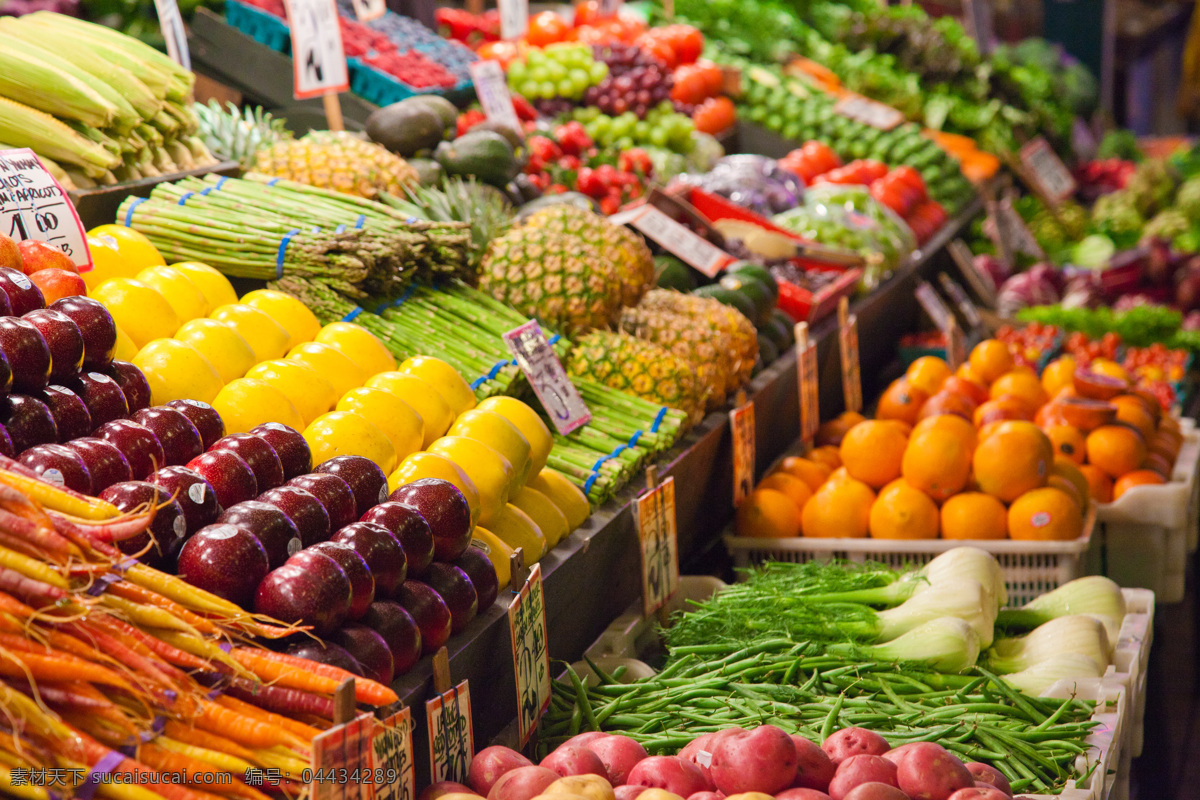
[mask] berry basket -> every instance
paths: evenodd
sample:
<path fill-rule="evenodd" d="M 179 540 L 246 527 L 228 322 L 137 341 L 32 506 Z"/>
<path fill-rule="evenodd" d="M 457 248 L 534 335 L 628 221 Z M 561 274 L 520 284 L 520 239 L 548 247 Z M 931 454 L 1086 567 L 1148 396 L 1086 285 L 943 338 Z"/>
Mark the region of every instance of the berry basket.
<path fill-rule="evenodd" d="M 262 44 L 281 53 L 290 54 L 290 32 L 286 21 L 262 10 L 236 0 L 227 0 L 225 7 L 226 20 L 228 24 Z"/>
<path fill-rule="evenodd" d="M 419 89 L 409 85 L 355 57 L 348 57 L 347 61 L 349 69 L 351 92 L 379 106 L 384 106 L 420 94 L 439 94 L 453 101 L 470 94 L 473 84 L 469 81 L 461 81 L 452 87 L 431 87 Z"/>

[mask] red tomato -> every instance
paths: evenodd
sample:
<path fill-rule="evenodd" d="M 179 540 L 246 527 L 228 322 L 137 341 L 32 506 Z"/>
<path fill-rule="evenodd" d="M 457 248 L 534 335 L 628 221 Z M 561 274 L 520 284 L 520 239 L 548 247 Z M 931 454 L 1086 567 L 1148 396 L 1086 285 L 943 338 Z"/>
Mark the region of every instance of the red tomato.
<path fill-rule="evenodd" d="M 693 115 L 693 122 L 697 130 L 703 133 L 716 134 L 723 132 L 732 127 L 736 121 L 736 109 L 732 101 L 725 96 L 706 99 L 696 110 Z"/>
<path fill-rule="evenodd" d="M 640 35 L 636 39 L 635 44 L 654 58 L 666 64 L 668 68 L 674 68 L 677 63 L 676 52 L 667 38 L 659 33 L 659 28 Z"/>
<path fill-rule="evenodd" d="M 529 21 L 526 39 L 530 44 L 540 47 L 565 40 L 571 26 L 559 15 L 551 11 L 544 11 L 533 16 Z"/>

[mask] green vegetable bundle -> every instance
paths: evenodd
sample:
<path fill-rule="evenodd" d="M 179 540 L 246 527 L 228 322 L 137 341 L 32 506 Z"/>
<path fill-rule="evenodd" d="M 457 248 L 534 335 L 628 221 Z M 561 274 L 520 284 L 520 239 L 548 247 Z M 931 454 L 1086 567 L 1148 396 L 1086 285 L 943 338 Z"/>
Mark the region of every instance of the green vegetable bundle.
<path fill-rule="evenodd" d="M 1058 326 L 1068 332 L 1080 331 L 1094 339 L 1099 339 L 1109 332 L 1117 333 L 1127 346 L 1144 347 L 1161 342 L 1173 347 L 1188 347 L 1195 349 L 1196 338 L 1180 330 L 1183 317 L 1178 311 L 1159 305 L 1137 306 L 1124 311 L 1116 311 L 1108 307 L 1094 308 L 1064 308 L 1058 305 L 1023 308 L 1016 314 L 1020 322 L 1036 322 Z"/>

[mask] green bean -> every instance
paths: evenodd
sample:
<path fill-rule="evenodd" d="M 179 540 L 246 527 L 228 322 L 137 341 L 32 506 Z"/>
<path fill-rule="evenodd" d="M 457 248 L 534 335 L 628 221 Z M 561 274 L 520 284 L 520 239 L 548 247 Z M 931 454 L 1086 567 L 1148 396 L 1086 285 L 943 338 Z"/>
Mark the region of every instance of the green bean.
<path fill-rule="evenodd" d="M 824 742 L 833 733 L 840 711 L 845 700 L 845 694 L 839 694 L 835 700 L 821 728 L 821 742 Z"/>
<path fill-rule="evenodd" d="M 589 703 L 587 689 L 584 685 L 575 671 L 569 664 L 567 668 L 568 675 L 574 688 L 578 704 L 582 712 L 584 721 L 587 722 L 591 731 L 595 731 L 599 730 L 599 726 L 596 721 Z"/>

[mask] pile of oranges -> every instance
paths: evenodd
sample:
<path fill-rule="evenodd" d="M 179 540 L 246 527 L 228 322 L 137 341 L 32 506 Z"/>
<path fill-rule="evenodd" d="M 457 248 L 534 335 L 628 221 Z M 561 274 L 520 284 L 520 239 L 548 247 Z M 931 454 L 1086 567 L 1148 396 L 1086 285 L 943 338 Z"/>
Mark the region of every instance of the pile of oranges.
<path fill-rule="evenodd" d="M 849 412 L 821 426 L 814 449 L 805 457 L 787 457 L 763 480 L 737 510 L 738 536 L 777 538 L 800 536 L 896 539 L 964 539 L 1073 540 L 1081 535 L 1090 502 L 1109 503 L 1134 486 L 1168 481 L 1183 438 L 1178 423 L 1163 411 L 1156 398 L 1133 387 L 1120 364 L 1098 359 L 1081 369 L 1069 355 L 1050 363 L 1040 377 L 1030 367 L 1017 365 L 1007 344 L 989 339 L 975 347 L 968 360 L 956 372 L 936 356 L 920 358 L 880 396 L 874 420 Z"/>

